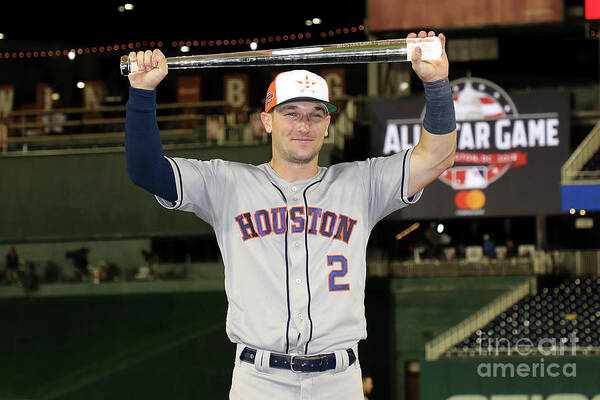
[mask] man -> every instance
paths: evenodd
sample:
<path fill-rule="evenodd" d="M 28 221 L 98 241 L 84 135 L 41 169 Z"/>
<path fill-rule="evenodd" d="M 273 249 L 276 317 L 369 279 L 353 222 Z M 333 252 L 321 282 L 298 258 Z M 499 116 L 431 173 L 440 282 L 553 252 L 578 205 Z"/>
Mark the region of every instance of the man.
<path fill-rule="evenodd" d="M 10 284 L 16 282 L 18 279 L 18 274 L 19 268 L 22 264 L 22 260 L 19 257 L 15 247 L 10 247 L 9 251 L 6 255 L 6 282 Z"/>
<path fill-rule="evenodd" d="M 226 330 L 231 341 L 237 344 L 230 399 L 331 399 L 360 400 L 363 395 L 357 343 L 367 336 L 364 312 L 365 254 L 370 231 L 378 221 L 390 213 L 418 200 L 423 188 L 453 164 L 456 139 L 453 99 L 448 82 L 448 61 L 444 50 L 439 60 L 422 61 L 420 48 L 413 53 L 412 68 L 424 82 L 427 108 L 421 139 L 415 148 L 392 156 L 334 165 L 328 168 L 318 167 L 318 156 L 330 123 L 330 113 L 338 108 L 328 100 L 328 89 L 324 79 L 308 71 L 298 70 L 279 74 L 269 87 L 261 119 L 265 129 L 272 136 L 272 160 L 257 166 L 220 160 L 204 161 L 164 157 L 156 121 L 155 89 L 168 72 L 164 55 L 158 50 L 128 54 L 132 63 L 138 63 L 139 72 L 128 75 L 131 85 L 126 124 L 126 155 L 129 174 L 133 182 L 154 194 L 162 206 L 194 213 L 214 228 L 225 266 L 225 288 L 229 303 Z M 422 31 L 418 37 L 435 36 Z M 446 38 L 439 34 L 444 48 Z"/>
<path fill-rule="evenodd" d="M 483 250 L 484 256 L 486 256 L 490 258 L 496 258 L 497 256 L 496 251 L 496 247 L 495 240 L 491 239 L 490 235 L 486 233 L 486 234 L 483 235 Z"/>

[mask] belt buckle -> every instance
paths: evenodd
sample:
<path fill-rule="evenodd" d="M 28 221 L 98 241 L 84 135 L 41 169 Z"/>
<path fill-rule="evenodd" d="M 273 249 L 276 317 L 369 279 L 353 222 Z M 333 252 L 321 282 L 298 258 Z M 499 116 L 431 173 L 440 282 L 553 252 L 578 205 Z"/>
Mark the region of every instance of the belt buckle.
<path fill-rule="evenodd" d="M 293 361 L 294 363 L 294 358 L 298 356 L 296 355 L 291 355 L 290 364 L 290 368 L 292 372 L 296 373 L 300 373 L 302 371 L 298 371 L 294 370 Z"/>

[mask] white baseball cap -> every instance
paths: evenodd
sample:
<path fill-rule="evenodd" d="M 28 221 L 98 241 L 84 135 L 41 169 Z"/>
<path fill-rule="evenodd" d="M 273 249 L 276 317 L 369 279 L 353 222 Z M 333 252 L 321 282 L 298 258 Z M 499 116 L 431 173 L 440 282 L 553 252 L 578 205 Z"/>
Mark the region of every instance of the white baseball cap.
<path fill-rule="evenodd" d="M 274 107 L 285 103 L 305 101 L 323 103 L 326 107 L 328 112 L 336 112 L 339 107 L 329 102 L 329 90 L 326 80 L 320 76 L 307 70 L 293 70 L 279 73 L 271 83 L 267 91 L 265 102 L 265 112 L 269 112 Z"/>

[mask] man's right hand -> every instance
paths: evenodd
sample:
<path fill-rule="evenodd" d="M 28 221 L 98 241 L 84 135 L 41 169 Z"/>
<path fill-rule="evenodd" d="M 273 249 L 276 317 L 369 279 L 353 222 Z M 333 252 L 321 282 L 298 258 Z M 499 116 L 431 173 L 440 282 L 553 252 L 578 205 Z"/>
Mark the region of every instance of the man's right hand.
<path fill-rule="evenodd" d="M 139 89 L 154 90 L 168 73 L 168 69 L 165 56 L 158 48 L 153 51 L 149 50 L 129 53 L 129 57 L 130 63 L 137 63 L 138 71 L 129 74 L 128 78 L 131 86 Z"/>

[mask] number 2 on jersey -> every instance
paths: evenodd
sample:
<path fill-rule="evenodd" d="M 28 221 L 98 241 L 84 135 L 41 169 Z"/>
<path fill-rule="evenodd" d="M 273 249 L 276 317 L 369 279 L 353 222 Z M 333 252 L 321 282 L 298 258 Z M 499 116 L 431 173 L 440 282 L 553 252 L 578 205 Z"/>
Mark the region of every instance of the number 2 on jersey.
<path fill-rule="evenodd" d="M 347 260 L 344 256 L 340 255 L 327 255 L 327 266 L 331 267 L 338 263 L 341 265 L 341 269 L 336 269 L 332 271 L 329 275 L 329 291 L 345 291 L 350 290 L 350 285 L 346 283 L 347 284 L 336 284 L 335 279 L 340 278 L 346 276 L 348 269 L 348 264 Z"/>

